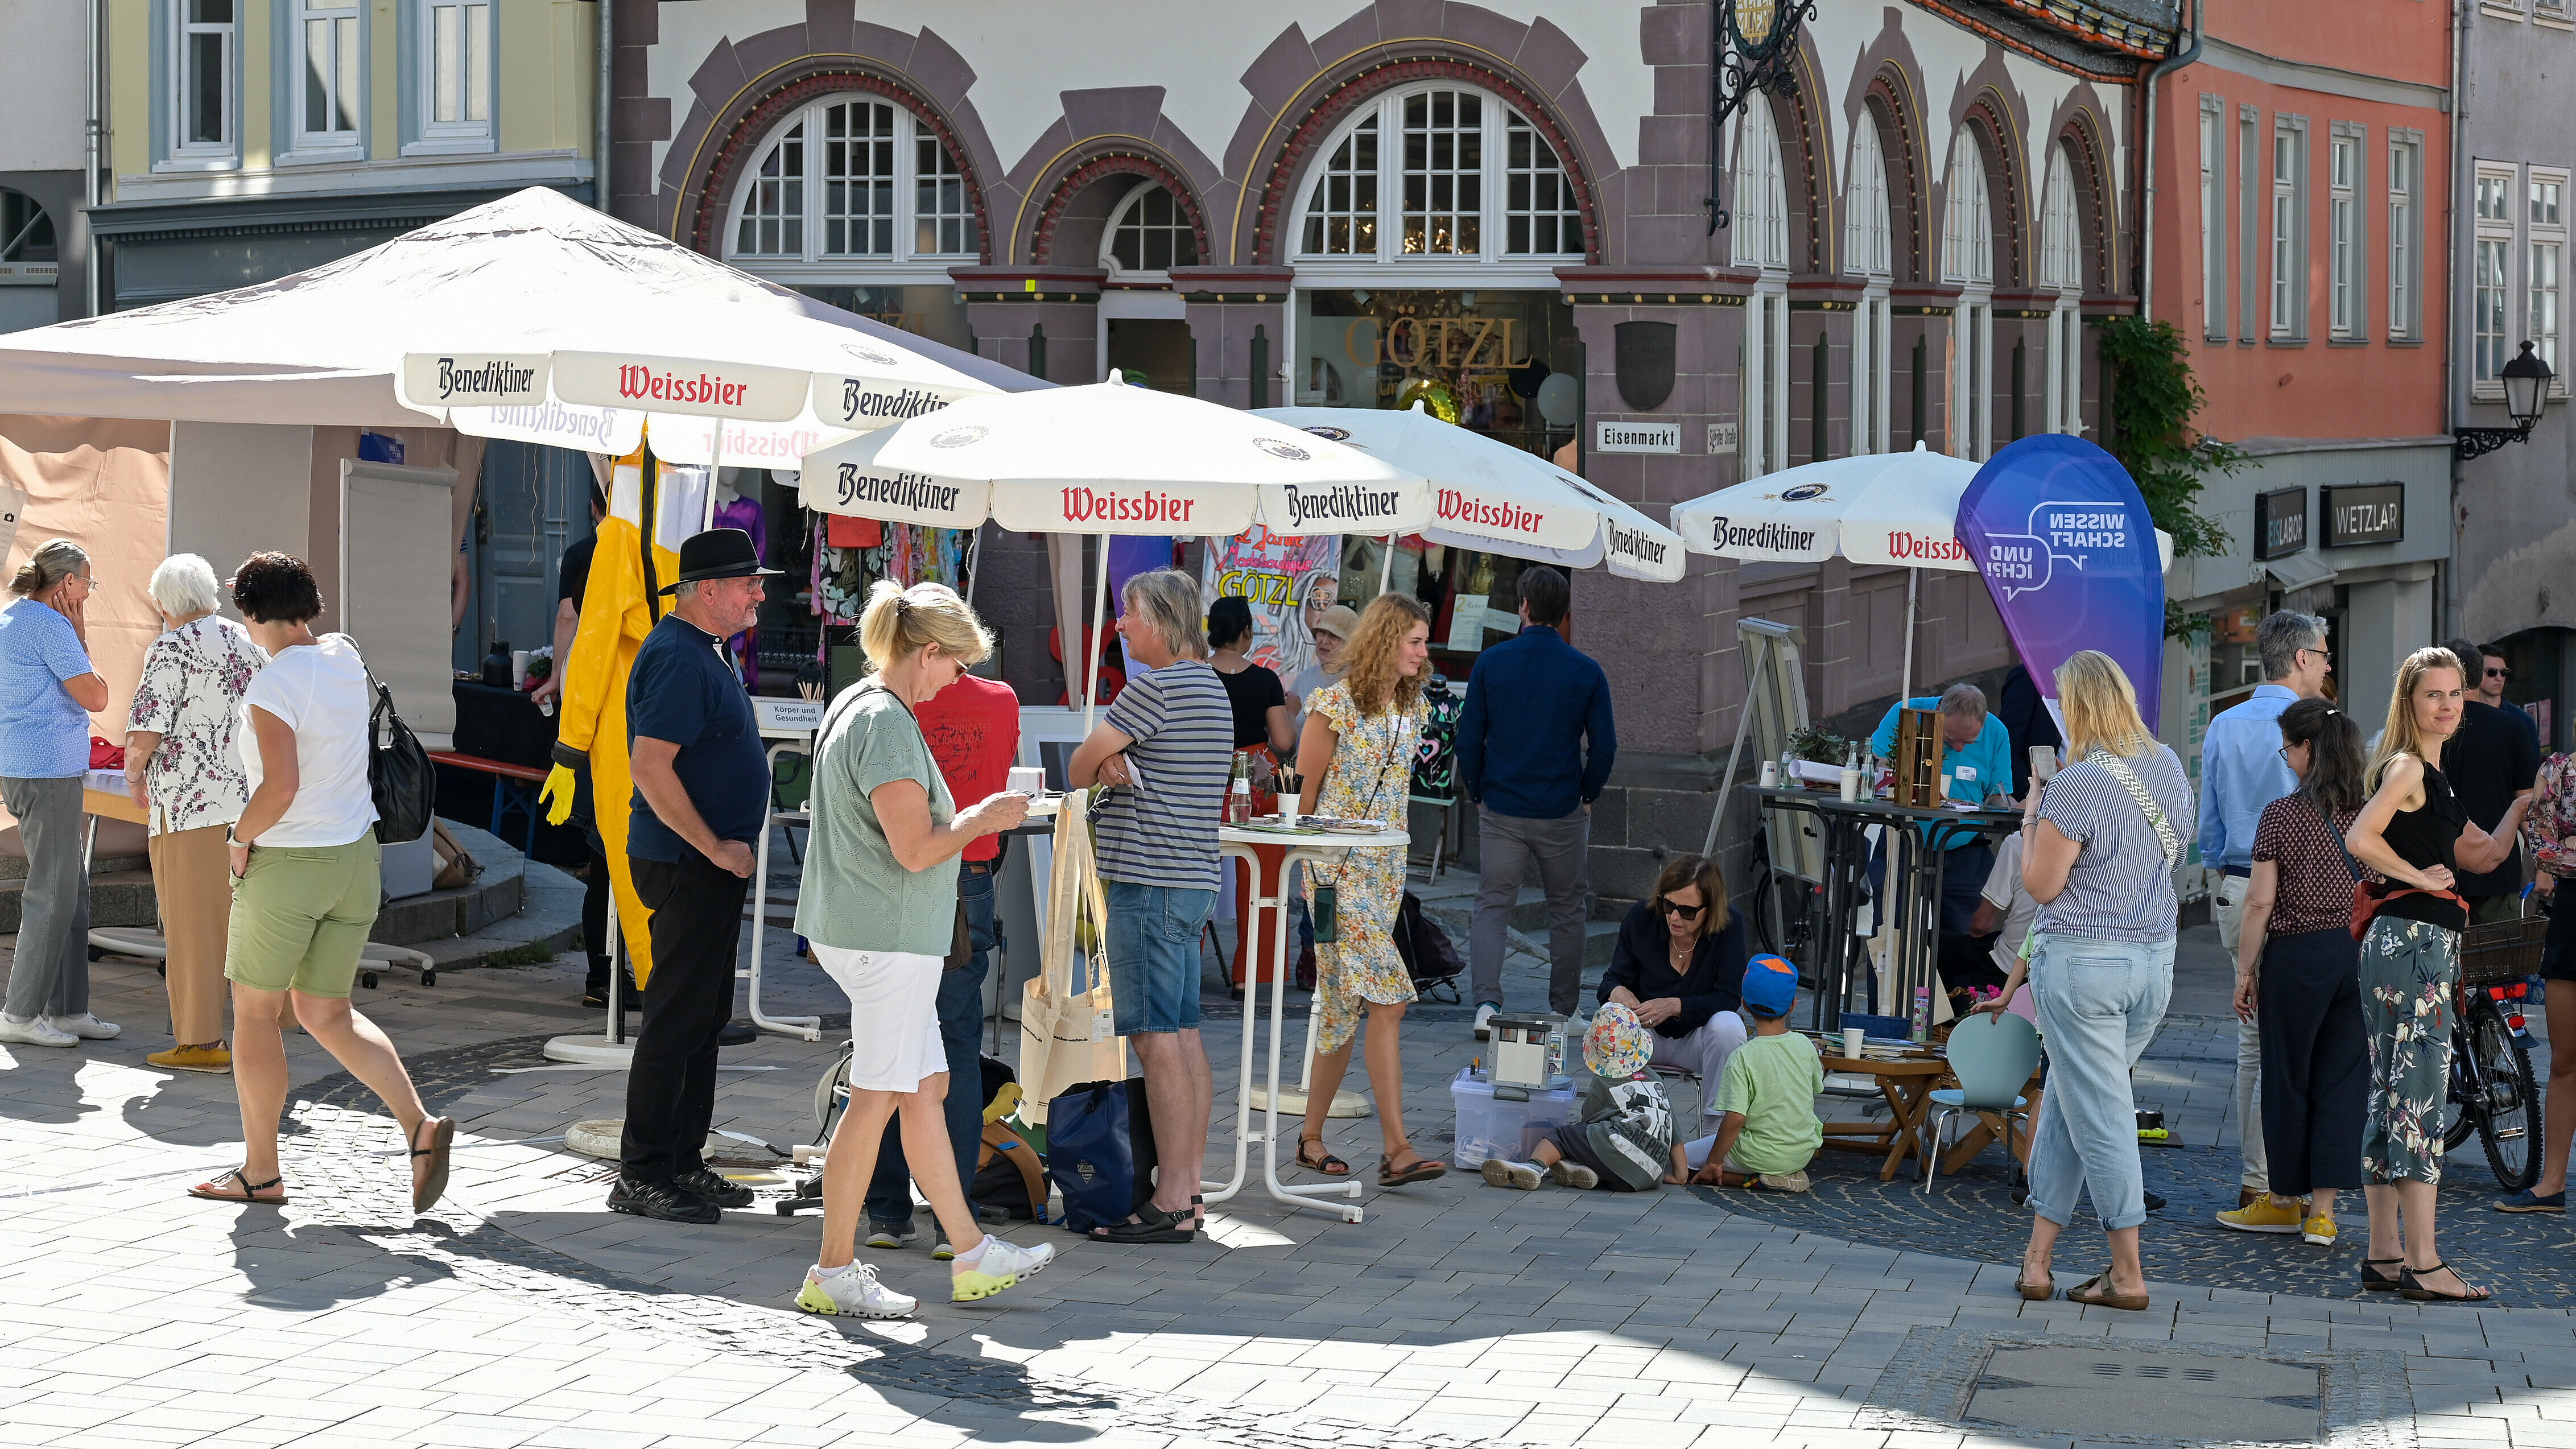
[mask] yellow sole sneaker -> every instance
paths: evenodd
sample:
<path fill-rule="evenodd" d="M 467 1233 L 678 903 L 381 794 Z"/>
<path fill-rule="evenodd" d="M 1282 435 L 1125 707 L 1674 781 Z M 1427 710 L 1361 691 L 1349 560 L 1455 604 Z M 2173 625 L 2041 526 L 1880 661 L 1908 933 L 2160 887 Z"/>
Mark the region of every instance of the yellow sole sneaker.
<path fill-rule="evenodd" d="M 2338 1239 L 2338 1227 L 2331 1217 L 2320 1216 L 2308 1219 L 2301 1230 L 2303 1242 L 2310 1245 L 2332 1247 Z"/>
<path fill-rule="evenodd" d="M 952 1274 L 952 1302 L 972 1302 L 997 1295 L 1015 1286 L 1018 1280 L 1015 1274 L 989 1275 L 973 1269 Z"/>

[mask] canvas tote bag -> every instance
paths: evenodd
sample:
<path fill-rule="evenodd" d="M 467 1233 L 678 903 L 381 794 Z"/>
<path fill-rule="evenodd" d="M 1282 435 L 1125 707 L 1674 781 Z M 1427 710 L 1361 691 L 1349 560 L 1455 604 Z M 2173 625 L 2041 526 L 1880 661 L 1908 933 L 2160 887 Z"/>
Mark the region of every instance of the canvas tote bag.
<path fill-rule="evenodd" d="M 1024 1093 L 1024 1116 L 1043 1125 L 1048 1102 L 1077 1084 L 1127 1077 L 1124 1042 L 1114 1031 L 1111 991 L 1105 967 L 1095 971 L 1092 989 L 1077 993 L 1071 987 L 1079 934 L 1093 944 L 1095 962 L 1103 959 L 1108 913 L 1086 817 L 1087 792 L 1074 792 L 1062 797 L 1054 835 L 1048 918 L 1039 974 L 1024 986 L 1019 1077 Z"/>

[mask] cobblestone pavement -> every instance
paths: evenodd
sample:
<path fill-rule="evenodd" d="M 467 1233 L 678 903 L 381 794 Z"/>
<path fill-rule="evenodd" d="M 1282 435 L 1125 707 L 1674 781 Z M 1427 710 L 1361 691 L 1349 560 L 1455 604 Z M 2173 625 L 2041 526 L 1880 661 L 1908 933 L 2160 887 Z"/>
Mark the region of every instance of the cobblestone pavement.
<path fill-rule="evenodd" d="M 390 984 L 360 1002 L 403 1047 L 424 1088 L 467 1124 L 449 1204 L 416 1223 L 401 1209 L 399 1145 L 370 1096 L 297 1037 L 286 1210 L 195 1203 L 183 1183 L 238 1159 L 230 1082 L 144 1069 L 162 1019 L 150 971 L 106 962 L 96 972 L 102 1013 L 129 1022 L 128 1039 L 64 1052 L 0 1051 L 0 1443 L 301 1445 L 1096 1444 L 1834 1444 L 1884 1449 L 2075 1440 L 1927 1419 L 1890 1366 L 1985 1336 L 2248 1355 L 2360 1355 L 2393 1365 L 2371 1442 L 2576 1447 L 2576 1321 L 2568 1316 L 2561 1223 L 2486 1214 L 2473 1167 L 2445 1224 L 2445 1247 L 2507 1291 L 2510 1307 L 2421 1307 L 2300 1277 L 2295 1255 L 2265 1242 L 2224 1263 L 2185 1247 L 2153 1268 L 2153 1310 L 2134 1316 L 2016 1298 L 2009 1266 L 2027 1221 L 1982 1168 L 1924 1195 L 1833 1162 L 1813 1197 L 1495 1191 L 1465 1172 L 1410 1189 L 1364 1190 L 1365 1224 L 1282 1209 L 1255 1190 L 1217 1210 L 1211 1235 L 1185 1248 L 1125 1249 L 1049 1235 L 1063 1254 L 1045 1276 L 985 1307 L 929 1299 L 917 1322 L 866 1329 L 796 1316 L 784 1302 L 812 1251 L 816 1219 L 739 1212 L 715 1228 L 677 1228 L 606 1214 L 601 1166 L 551 1141 L 572 1121 L 620 1113 L 622 1077 L 597 1071 L 527 1070 L 545 1034 L 587 1027 L 572 964 L 445 975 L 434 991 Z M 2141 1099 L 2163 1100 L 2186 1145 L 2149 1159 L 2160 1180 L 2212 1196 L 2233 1178 L 2233 1140 L 2223 1134 L 2227 1027 L 2177 1020 L 2141 1072 Z M 771 1038 L 729 1054 L 717 1124 L 777 1144 L 810 1138 L 812 1085 L 834 1046 Z M 1425 1152 L 1446 1143 L 1449 1076 L 1475 1052 L 1458 1018 L 1427 1011 L 1407 1037 L 1406 1117 Z M 772 952 L 772 1010 L 846 1011 L 819 979 Z M 946 1273 L 919 1251 L 870 1255 L 903 1291 L 929 1294 Z M 1223 1124 L 1231 1125 L 1238 1021 L 1210 1021 Z M 1366 1173 L 1379 1137 L 1375 1120 L 1333 1123 L 1332 1144 Z M 2149 1241 L 2197 1242 L 2181 1192 Z M 2080 1228 L 2060 1270 L 2090 1271 Z"/>

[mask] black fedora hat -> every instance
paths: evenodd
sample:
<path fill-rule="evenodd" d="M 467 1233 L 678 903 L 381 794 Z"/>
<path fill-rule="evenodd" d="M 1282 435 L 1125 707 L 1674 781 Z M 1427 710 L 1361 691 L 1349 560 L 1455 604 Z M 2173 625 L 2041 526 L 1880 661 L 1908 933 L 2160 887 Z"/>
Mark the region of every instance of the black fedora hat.
<path fill-rule="evenodd" d="M 658 590 L 662 594 L 672 594 L 680 583 L 732 577 L 782 575 L 785 571 L 761 566 L 755 546 L 747 530 L 722 528 L 701 532 L 684 540 L 678 552 L 680 571 L 675 582 Z"/>

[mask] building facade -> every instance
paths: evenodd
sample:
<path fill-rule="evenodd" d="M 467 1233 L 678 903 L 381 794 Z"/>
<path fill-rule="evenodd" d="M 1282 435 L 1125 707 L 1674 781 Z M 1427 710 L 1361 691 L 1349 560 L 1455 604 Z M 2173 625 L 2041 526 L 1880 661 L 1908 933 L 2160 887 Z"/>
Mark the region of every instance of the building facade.
<path fill-rule="evenodd" d="M 96 238 L 102 310 L 116 310 L 245 286 L 323 264 L 526 185 L 549 185 L 590 201 L 596 116 L 597 3 L 590 0 L 135 0 L 104 7 L 108 183 L 89 220 Z"/>
<path fill-rule="evenodd" d="M 0 95 L 8 96 L 6 124 L 0 124 L 0 334 L 89 315 L 84 216 L 88 99 L 83 77 L 91 74 L 86 6 L 46 4 L 43 0 L 0 0 L 0 31 L 9 41 L 0 51 Z"/>
<path fill-rule="evenodd" d="M 2556 375 L 2529 439 L 2457 464 L 2455 558 L 2446 598 L 2457 632 L 2504 648 L 2514 676 L 2506 690 L 2542 723 L 2544 748 L 2566 749 L 2576 742 L 2567 718 L 2576 681 L 2576 435 L 2566 408 L 2569 357 L 2564 337 L 2571 171 L 2576 171 L 2576 130 L 2557 121 L 2558 78 L 2576 58 L 2576 14 L 2564 0 L 2480 0 L 2460 7 L 2461 55 L 2457 117 L 2460 185 L 2452 238 L 2460 259 L 2449 401 L 2455 425 L 2500 429 L 2508 424 L 2497 374 L 2526 341 Z"/>
<path fill-rule="evenodd" d="M 2168 597 L 2210 621 L 2207 635 L 2171 645 L 2162 712 L 2165 737 L 2196 770 L 2200 727 L 2261 682 L 2252 625 L 2273 608 L 2294 607 L 2329 619 L 2340 695 L 2371 734 L 2386 707 L 2397 660 L 2441 636 L 2441 582 L 2450 552 L 2451 441 L 2441 400 L 2452 316 L 2446 219 L 2453 194 L 2449 15 L 2417 0 L 2349 0 L 2323 25 L 2314 9 L 2242 0 L 2205 0 L 2196 31 L 2157 79 L 2151 313 L 2181 331 L 2194 377 L 2209 398 L 2195 425 L 2249 455 L 2240 471 L 2208 473 L 2199 506 L 2229 537 L 2224 554 L 2176 561 Z"/>
<path fill-rule="evenodd" d="M 1706 3 L 1586 6 L 1309 0 L 1257 7 L 1157 3 L 1116 7 L 1002 0 L 966 12 L 921 0 L 865 4 L 616 0 L 611 210 L 772 280 L 1063 382 L 1095 381 L 1107 372 L 1234 405 L 1399 406 L 1444 393 L 1473 426 L 1564 459 L 1646 512 L 1800 462 L 1917 444 L 1977 458 L 2025 433 L 2096 428 L 2101 384 L 2085 320 L 2135 308 L 2137 78 L 2175 39 L 2175 6 L 2135 0 L 2059 5 L 1828 5 L 1799 32 L 1786 83 L 1712 133 L 1712 8 Z M 1734 620 L 1757 614 L 1804 627 L 1814 713 L 1870 717 L 1894 693 L 1903 647 L 1904 571 L 1698 562 L 1679 586 L 1578 578 L 1576 640 L 1608 665 L 1620 712 L 1622 772 L 1593 829 L 1602 892 L 1634 896 L 1664 847 L 1698 840 L 1743 689 Z M 1056 697 L 1040 545 L 988 540 L 982 601 L 1004 627 L 1004 670 L 1028 699 Z M 1928 581 L 1915 677 L 1993 676 L 2010 661 L 1999 620 L 1971 576 Z M 1577 394 L 1551 411 L 1526 388 L 1541 375 L 1572 374 Z"/>

